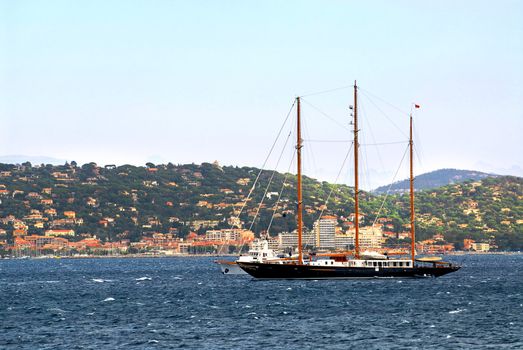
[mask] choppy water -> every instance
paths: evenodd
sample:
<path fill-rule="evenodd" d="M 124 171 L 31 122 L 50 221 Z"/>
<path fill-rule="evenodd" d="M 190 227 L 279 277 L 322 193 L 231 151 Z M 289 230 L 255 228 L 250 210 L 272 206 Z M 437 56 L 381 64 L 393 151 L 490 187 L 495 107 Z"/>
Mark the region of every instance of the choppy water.
<path fill-rule="evenodd" d="M 514 256 L 472 256 L 451 258 L 456 262 L 462 262 L 464 266 L 460 271 L 437 279 L 404 280 L 334 281 L 256 281 L 246 276 L 223 276 L 209 258 L 45 260 L 0 260 L 0 349 L 157 349 L 162 348 L 257 349 L 391 349 L 490 348 L 523 349 L 523 256 Z"/>

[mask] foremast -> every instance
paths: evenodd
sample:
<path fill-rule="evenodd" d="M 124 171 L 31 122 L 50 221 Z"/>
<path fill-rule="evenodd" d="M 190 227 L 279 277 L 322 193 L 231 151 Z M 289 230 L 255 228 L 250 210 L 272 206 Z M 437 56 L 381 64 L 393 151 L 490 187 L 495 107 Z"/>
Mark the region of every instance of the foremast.
<path fill-rule="evenodd" d="M 410 164 L 410 211 L 411 245 L 411 252 L 412 266 L 414 266 L 415 260 L 415 229 L 414 194 L 414 187 L 413 164 L 413 122 L 412 111 L 410 117 L 410 125 L 409 142 Z"/>
<path fill-rule="evenodd" d="M 297 222 L 298 244 L 298 263 L 303 265 L 302 240 L 303 223 L 302 202 L 302 181 L 301 158 L 301 150 L 303 146 L 302 143 L 303 141 L 301 137 L 301 112 L 300 97 L 296 97 L 297 105 L 297 141 L 296 145 L 297 155 L 297 206 Z"/>
<path fill-rule="evenodd" d="M 354 186 L 355 216 L 354 220 L 355 230 L 355 258 L 359 259 L 360 255 L 359 242 L 359 190 L 358 167 L 358 150 L 359 146 L 358 139 L 358 116 L 357 93 L 357 84 L 355 80 L 354 85 L 354 111 L 353 115 L 354 137 L 354 175 L 355 181 Z"/>

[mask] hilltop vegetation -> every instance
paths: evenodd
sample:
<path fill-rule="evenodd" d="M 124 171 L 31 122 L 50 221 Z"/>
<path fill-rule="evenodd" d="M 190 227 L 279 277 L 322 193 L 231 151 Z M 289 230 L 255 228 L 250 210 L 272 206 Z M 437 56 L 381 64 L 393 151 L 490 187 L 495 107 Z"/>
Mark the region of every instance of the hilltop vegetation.
<path fill-rule="evenodd" d="M 94 162 L 79 166 L 73 162 L 60 166 L 45 165 L 41 166 L 0 164 L 0 227 L 8 239 L 12 239 L 14 217 L 25 225 L 28 234 L 42 234 L 49 228 L 74 229 L 78 238 L 93 235 L 107 241 L 126 239 L 135 241 L 153 232 L 169 232 L 183 238 L 191 231 L 203 232 L 209 228 L 229 228 L 240 210 L 245 205 L 240 218 L 246 228 L 251 227 L 258 234 L 268 228 L 274 213 L 270 230 L 272 234 L 295 229 L 296 185 L 294 176 L 268 171 L 262 173 L 250 199 L 246 201 L 259 172 L 257 168 L 224 166 L 216 164 L 156 165 L 149 163 L 144 167 L 128 165 L 99 167 Z M 439 232 L 459 248 L 464 237 L 488 241 L 504 250 L 523 249 L 523 179 L 514 177 L 498 177 L 449 185 L 438 189 L 416 192 L 417 236 L 421 240 Z M 348 222 L 353 212 L 353 189 L 345 185 L 334 185 L 304 177 L 304 223 L 309 229 L 322 212 L 338 216 L 340 224 Z M 390 230 L 397 232 L 408 230 L 409 212 L 408 195 L 390 195 L 379 216 L 390 220 Z M 364 225 L 373 224 L 384 197 L 361 191 L 361 205 Z M 333 191 L 326 208 L 325 200 Z M 266 187 L 272 177 L 271 187 Z"/>
<path fill-rule="evenodd" d="M 457 183 L 460 183 L 471 180 L 475 181 L 490 177 L 496 177 L 497 175 L 475 171 L 452 169 L 442 169 L 416 176 L 416 190 L 423 190 L 432 189 Z M 377 188 L 372 192 L 378 194 L 385 193 L 390 189 L 390 193 L 401 193 L 409 191 L 409 180 L 405 179 L 394 183 L 390 185 L 382 186 Z"/>

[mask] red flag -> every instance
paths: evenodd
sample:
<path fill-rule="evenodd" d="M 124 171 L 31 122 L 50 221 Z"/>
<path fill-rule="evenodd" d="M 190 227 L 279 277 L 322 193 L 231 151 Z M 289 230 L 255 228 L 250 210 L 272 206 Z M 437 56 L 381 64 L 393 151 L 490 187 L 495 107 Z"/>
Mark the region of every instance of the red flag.
<path fill-rule="evenodd" d="M 420 105 L 416 104 L 413 106 L 417 109 L 421 108 L 420 107 Z"/>

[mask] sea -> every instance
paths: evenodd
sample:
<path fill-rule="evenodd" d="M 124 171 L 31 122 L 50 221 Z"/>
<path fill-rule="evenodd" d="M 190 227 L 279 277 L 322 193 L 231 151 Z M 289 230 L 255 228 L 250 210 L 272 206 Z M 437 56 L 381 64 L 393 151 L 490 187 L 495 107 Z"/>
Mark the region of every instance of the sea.
<path fill-rule="evenodd" d="M 458 272 L 434 279 L 340 280 L 290 280 L 258 281 L 246 275 L 222 275 L 213 258 L 125 258 L 0 260 L 0 349 L 523 349 L 523 255 L 466 255 L 447 258 L 464 266 Z"/>

